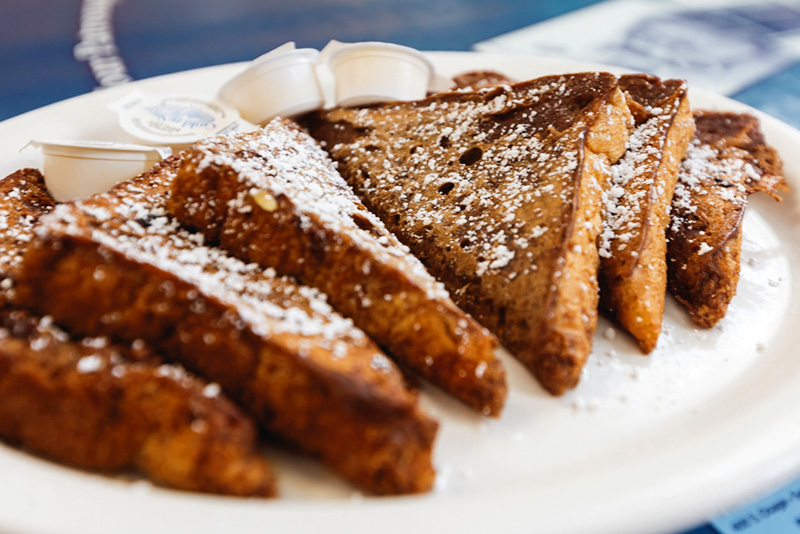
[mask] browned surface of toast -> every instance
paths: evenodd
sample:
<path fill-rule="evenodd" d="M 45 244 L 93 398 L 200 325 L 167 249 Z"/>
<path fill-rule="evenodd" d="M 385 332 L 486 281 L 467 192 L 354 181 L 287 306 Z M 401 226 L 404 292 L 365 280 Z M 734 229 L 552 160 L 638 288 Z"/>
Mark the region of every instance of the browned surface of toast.
<path fill-rule="evenodd" d="M 711 327 L 725 316 L 729 304 L 736 292 L 740 272 L 741 225 L 749 194 L 762 190 L 779 200 L 780 191 L 788 191 L 779 155 L 765 141 L 756 117 L 746 114 L 710 111 L 695 111 L 694 116 L 696 132 L 681 166 L 672 206 L 671 222 L 668 234 L 669 289 L 688 310 L 694 323 L 702 327 Z"/>
<path fill-rule="evenodd" d="M 50 211 L 56 203 L 46 190 L 43 175 L 36 169 L 26 168 L 15 172 L 0 180 L 0 305 L 6 305 L 9 299 L 13 298 L 15 280 L 24 249 L 33 236 L 34 228 L 40 216 Z"/>
<path fill-rule="evenodd" d="M 85 339 L 78 343 L 70 341 L 68 335 L 43 321 L 18 311 L 5 311 L 0 314 L 0 437 L 55 460 L 81 468 L 110 472 L 138 470 L 155 482 L 178 489 L 244 496 L 274 496 L 276 491 L 271 469 L 255 448 L 257 434 L 252 420 L 228 400 L 218 394 L 218 388 L 187 374 L 181 367 L 161 364 L 156 358 L 134 358 L 101 339 Z"/>
<path fill-rule="evenodd" d="M 78 332 L 126 340 L 141 339 L 167 357 L 220 384 L 225 392 L 249 411 L 266 430 L 320 458 L 335 471 L 365 489 L 379 493 L 405 493 L 429 490 L 435 477 L 430 457 L 437 424 L 419 409 L 416 396 L 406 389 L 402 375 L 369 339 L 349 321 L 335 314 L 319 292 L 203 245 L 203 236 L 183 230 L 166 212 L 166 202 L 176 163 L 171 162 L 86 201 L 62 205 L 41 220 L 39 234 L 26 253 L 18 290 L 21 301 Z"/>
<path fill-rule="evenodd" d="M 461 73 L 453 77 L 453 90 L 477 90 L 487 88 L 491 88 L 500 85 L 510 85 L 516 82 L 504 74 L 493 71 L 481 70 L 479 71 L 470 71 Z"/>
<path fill-rule="evenodd" d="M 669 210 L 677 177 L 678 168 L 694 130 L 685 81 L 665 80 L 643 74 L 620 76 L 620 88 L 626 93 L 635 124 L 626 153 L 612 168 L 611 184 L 605 195 L 606 212 L 600 242 L 600 272 L 601 306 L 624 328 L 631 333 L 644 353 L 649 353 L 655 348 L 661 329 L 667 285 L 666 246 L 666 228 L 669 222 Z"/>
<path fill-rule="evenodd" d="M 56 460 L 79 467 L 103 471 L 136 470 L 163 485 L 188 490 L 250 496 L 273 496 L 276 492 L 272 471 L 256 450 L 256 430 L 250 418 L 218 393 L 218 387 L 189 375 L 176 366 L 165 366 L 139 342 L 129 346 L 113 345 L 100 337 L 75 341 L 48 318 L 41 319 L 6 302 L 0 313 L 0 438 Z M 0 277 L 4 296 L 13 301 L 13 282 L 19 271 L 24 251 L 34 235 L 38 218 L 56 205 L 45 189 L 42 175 L 34 169 L 23 169 L 0 181 Z"/>
<path fill-rule="evenodd" d="M 223 136 L 199 142 L 185 156 L 174 182 L 167 208 L 181 223 L 200 230 L 208 240 L 247 262 L 255 262 L 293 276 L 327 294 L 333 308 L 351 319 L 403 366 L 423 376 L 482 413 L 499 415 L 506 397 L 505 371 L 493 352 L 497 344 L 494 336 L 453 303 L 446 291 L 359 200 L 336 171 L 333 163 L 317 142 L 290 121 L 274 120 L 261 130 L 252 133 Z"/>
<path fill-rule="evenodd" d="M 601 193 L 608 179 L 610 165 L 624 153 L 630 116 L 614 76 L 603 73 L 585 73 L 545 78 L 473 92 L 440 93 L 422 101 L 323 111 L 306 118 L 311 134 L 325 142 L 341 173 L 361 198 L 451 292 L 455 301 L 495 333 L 507 348 L 531 370 L 547 390 L 557 395 L 576 385 L 592 344 L 598 301 L 596 240 L 601 226 Z"/>

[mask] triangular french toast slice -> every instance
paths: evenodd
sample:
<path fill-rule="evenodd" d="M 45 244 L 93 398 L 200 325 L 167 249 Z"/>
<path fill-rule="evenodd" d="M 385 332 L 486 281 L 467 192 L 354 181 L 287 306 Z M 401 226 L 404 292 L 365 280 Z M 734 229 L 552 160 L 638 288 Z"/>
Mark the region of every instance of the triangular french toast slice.
<path fill-rule="evenodd" d="M 36 237 L 25 254 L 18 285 L 18 300 L 78 333 L 131 341 L 140 339 L 168 358 L 219 384 L 227 395 L 246 408 L 266 431 L 323 460 L 330 468 L 363 488 L 378 493 L 408 493 L 429 490 L 435 478 L 431 458 L 437 423 L 423 413 L 399 370 L 352 322 L 334 313 L 320 292 L 252 264 L 243 263 L 218 249 L 203 245 L 203 235 L 186 231 L 166 212 L 166 201 L 178 161 L 172 160 L 85 201 L 59 205 L 40 221 Z"/>
<path fill-rule="evenodd" d="M 596 239 L 601 226 L 601 193 L 608 180 L 610 165 L 624 153 L 630 115 L 615 76 L 605 73 L 582 73 L 547 77 L 517 84 L 469 92 L 440 93 L 421 101 L 327 110 L 309 116 L 306 123 L 312 135 L 324 142 L 345 178 L 364 202 L 446 286 L 457 303 L 495 333 L 510 352 L 525 364 L 549 392 L 557 395 L 576 385 L 592 344 L 598 300 Z"/>
<path fill-rule="evenodd" d="M 327 294 L 329 302 L 381 345 L 403 366 L 427 378 L 483 414 L 499 415 L 506 396 L 505 371 L 494 353 L 497 343 L 493 335 L 453 303 L 447 292 L 359 200 L 337 172 L 332 161 L 319 144 L 293 122 L 275 119 L 259 131 L 211 138 L 197 143 L 182 157 L 182 163 L 174 182 L 167 209 L 183 224 L 201 231 L 209 243 L 215 243 L 235 256 L 293 276 Z"/>
<path fill-rule="evenodd" d="M 600 270 L 601 305 L 621 326 L 631 333 L 644 353 L 650 353 L 655 347 L 660 333 L 667 288 L 666 243 L 666 228 L 669 222 L 669 211 L 680 162 L 683 158 L 694 128 L 685 82 L 678 80 L 661 80 L 653 76 L 640 74 L 620 76 L 619 84 L 629 98 L 629 105 L 635 124 L 625 155 L 613 166 L 611 183 L 605 195 L 605 213 L 599 247 L 601 259 Z"/>
<path fill-rule="evenodd" d="M 20 272 L 24 251 L 33 237 L 38 219 L 56 205 L 46 190 L 41 173 L 34 169 L 22 169 L 0 181 L 0 286 L 4 303 L 0 310 L 0 439 L 73 466 L 99 471 L 137 470 L 158 484 L 180 489 L 246 496 L 273 496 L 277 491 L 270 467 L 256 449 L 256 430 L 251 418 L 219 392 L 219 387 L 202 380 L 173 365 L 166 365 L 141 342 L 127 345 L 113 344 L 102 338 L 73 338 L 54 324 L 52 318 L 38 317 L 14 305 L 14 283 Z"/>
<path fill-rule="evenodd" d="M 669 288 L 676 298 L 687 308 L 694 323 L 702 327 L 711 327 L 724 317 L 736 290 L 740 273 L 741 226 L 749 195 L 757 191 L 763 191 L 780 201 L 779 193 L 790 190 L 783 175 L 783 165 L 777 152 L 766 143 L 757 118 L 751 114 L 700 110 L 694 112 L 695 133 L 681 166 L 672 204 L 671 221 L 668 233 L 668 248 Z"/>

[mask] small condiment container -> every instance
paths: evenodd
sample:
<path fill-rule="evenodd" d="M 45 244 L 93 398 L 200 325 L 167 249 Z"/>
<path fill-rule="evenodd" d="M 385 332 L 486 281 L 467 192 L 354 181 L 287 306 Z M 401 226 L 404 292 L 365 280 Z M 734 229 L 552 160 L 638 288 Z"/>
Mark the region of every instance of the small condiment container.
<path fill-rule="evenodd" d="M 419 51 L 409 47 L 390 43 L 378 42 L 364 42 L 340 45 L 328 56 L 328 64 L 335 80 L 335 103 L 340 106 L 365 105 L 378 102 L 400 100 L 417 100 L 425 97 L 429 83 L 434 74 L 434 67 L 428 58 Z"/>
<path fill-rule="evenodd" d="M 140 174 L 172 153 L 168 147 L 156 147 L 97 141 L 33 140 L 28 144 L 42 149 L 45 184 L 55 200 L 61 202 L 86 198 L 94 194 L 104 192 L 117 183 Z"/>
<path fill-rule="evenodd" d="M 191 95 L 146 95 L 139 91 L 134 91 L 108 106 L 117 113 L 120 127 L 138 143 L 155 146 L 168 146 L 177 152 L 189 147 L 195 142 L 203 138 L 240 131 L 253 131 L 257 126 L 243 119 L 235 108 L 223 103 Z"/>
<path fill-rule="evenodd" d="M 309 48 L 296 49 L 294 43 L 290 42 L 267 53 L 253 60 L 246 69 L 225 83 L 218 92 L 218 99 L 239 110 L 243 118 L 255 124 L 263 125 L 276 116 L 291 118 L 323 106 L 324 97 L 316 76 L 316 63 L 320 51 Z"/>

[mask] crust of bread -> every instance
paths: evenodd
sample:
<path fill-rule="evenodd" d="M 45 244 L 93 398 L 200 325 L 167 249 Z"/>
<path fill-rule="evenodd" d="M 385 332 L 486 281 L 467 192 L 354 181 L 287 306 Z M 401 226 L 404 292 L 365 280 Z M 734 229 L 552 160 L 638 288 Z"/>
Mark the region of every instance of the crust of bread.
<path fill-rule="evenodd" d="M 452 90 L 477 90 L 487 88 L 491 88 L 500 85 L 510 85 L 517 82 L 504 74 L 495 71 L 483 70 L 478 71 L 470 71 L 461 73 L 453 77 L 453 85 Z"/>
<path fill-rule="evenodd" d="M 666 250 L 666 228 L 669 222 L 669 210 L 677 177 L 678 168 L 694 130 L 685 81 L 677 80 L 663 80 L 643 74 L 621 76 L 620 86 L 626 93 L 635 123 L 626 154 L 612 169 L 611 186 L 606 196 L 606 211 L 600 249 L 601 259 L 600 275 L 601 307 L 635 338 L 642 352 L 649 353 L 655 348 L 661 329 L 667 283 Z"/>
<path fill-rule="evenodd" d="M 761 190 L 780 200 L 779 193 L 788 191 L 779 154 L 765 142 L 757 117 L 747 114 L 699 110 L 694 113 L 696 131 L 681 167 L 672 206 L 671 222 L 668 233 L 668 282 L 670 291 L 688 310 L 693 321 L 698 327 L 711 328 L 724 317 L 738 285 L 741 249 L 741 226 L 749 195 Z"/>
<path fill-rule="evenodd" d="M 46 188 L 43 176 L 39 170 L 25 167 L 0 180 L 0 219 L 2 223 L 0 231 L 0 280 L 0 306 L 7 306 L 13 298 L 15 282 L 18 275 L 23 253 L 33 234 L 33 229 L 40 216 L 50 211 L 55 203 Z"/>

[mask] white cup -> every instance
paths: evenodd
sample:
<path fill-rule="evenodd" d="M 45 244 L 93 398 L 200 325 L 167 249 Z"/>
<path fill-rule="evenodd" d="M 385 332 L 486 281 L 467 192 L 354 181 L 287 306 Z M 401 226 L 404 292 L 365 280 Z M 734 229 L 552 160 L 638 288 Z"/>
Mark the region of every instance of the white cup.
<path fill-rule="evenodd" d="M 412 48 L 396 44 L 379 42 L 364 42 L 344 45 L 332 52 L 328 61 L 335 80 L 335 103 L 340 106 L 356 106 L 385 101 L 422 99 L 426 96 L 429 83 L 434 73 L 433 65 L 422 53 Z"/>
<path fill-rule="evenodd" d="M 218 92 L 218 99 L 236 108 L 244 119 L 252 123 L 263 125 L 276 116 L 291 118 L 323 106 L 324 98 L 315 73 L 315 65 L 320 51 L 311 48 L 296 49 L 293 42 L 287 44 L 257 58 L 242 72 L 224 84 Z"/>
<path fill-rule="evenodd" d="M 169 148 L 94 141 L 34 140 L 28 144 L 42 149 L 45 183 L 50 193 L 56 201 L 61 202 L 86 198 L 94 194 L 104 192 L 117 183 L 135 176 L 147 170 L 172 152 Z"/>

